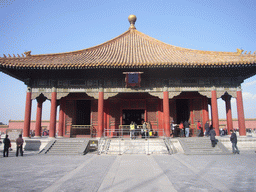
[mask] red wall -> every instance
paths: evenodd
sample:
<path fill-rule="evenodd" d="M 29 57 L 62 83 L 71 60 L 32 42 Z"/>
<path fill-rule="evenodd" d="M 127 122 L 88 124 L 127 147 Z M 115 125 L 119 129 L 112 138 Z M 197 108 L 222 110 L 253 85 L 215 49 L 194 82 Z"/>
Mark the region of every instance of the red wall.
<path fill-rule="evenodd" d="M 0 131 L 5 133 L 6 131 L 6 129 L 23 129 L 24 125 L 24 121 L 18 121 L 10 120 L 9 122 L 9 126 L 4 125 L 0 125 Z M 49 130 L 50 122 L 48 121 L 43 121 L 42 119 L 42 129 L 47 128 L 45 129 Z M 30 128 L 30 130 L 35 130 L 36 123 L 35 121 L 31 121 Z M 56 130 L 58 130 L 58 120 L 56 123 Z"/>
<path fill-rule="evenodd" d="M 6 129 L 23 129 L 24 123 L 23 121 L 16 121 L 10 120 L 9 122 L 9 126 L 7 125 L 0 125 L 0 131 L 5 133 L 6 131 Z M 245 121 L 245 125 L 248 130 L 248 128 L 255 129 L 256 129 L 256 119 L 246 119 Z M 226 120 L 220 119 L 219 122 L 220 128 L 227 128 L 226 123 L 227 125 Z M 42 126 L 44 130 L 44 126 L 47 130 L 49 130 L 49 126 L 50 122 L 48 121 L 42 121 Z M 238 128 L 238 123 L 237 119 L 233 119 L 233 128 L 236 129 Z M 35 130 L 35 121 L 31 121 L 31 130 Z M 58 131 L 58 120 L 57 122 L 56 128 Z"/>

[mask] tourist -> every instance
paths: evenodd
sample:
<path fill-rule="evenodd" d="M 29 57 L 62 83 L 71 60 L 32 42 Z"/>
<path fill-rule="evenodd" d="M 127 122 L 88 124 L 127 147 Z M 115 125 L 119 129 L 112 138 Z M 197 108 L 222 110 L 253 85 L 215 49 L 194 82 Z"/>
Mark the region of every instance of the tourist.
<path fill-rule="evenodd" d="M 3 142 L 4 144 L 4 148 L 3 157 L 8 157 L 9 152 L 9 148 L 11 145 L 11 143 L 10 138 L 9 140 L 7 133 Z"/>
<path fill-rule="evenodd" d="M 213 147 L 215 147 L 216 143 L 215 135 L 216 137 L 215 127 L 214 129 L 212 125 L 211 124 L 210 132 L 209 133 L 212 146 Z"/>
<path fill-rule="evenodd" d="M 237 137 L 233 130 L 230 130 L 231 134 L 230 140 L 232 144 L 232 150 L 233 154 L 237 154 L 235 153 L 239 154 L 239 151 L 237 145 Z"/>
<path fill-rule="evenodd" d="M 172 121 L 170 127 L 170 132 L 171 130 L 170 135 L 170 136 L 174 137 L 175 128 L 174 125 L 174 121 Z"/>
<path fill-rule="evenodd" d="M 198 121 L 197 126 L 198 133 L 198 137 L 202 136 L 201 135 L 202 129 L 200 121 Z"/>
<path fill-rule="evenodd" d="M 147 125 L 145 121 L 144 120 L 141 131 L 142 138 L 145 138 L 146 128 L 147 130 Z"/>
<path fill-rule="evenodd" d="M 209 136 L 210 126 L 209 125 L 209 121 L 206 121 L 205 126 L 205 136 Z"/>
<path fill-rule="evenodd" d="M 180 133 L 180 137 L 183 137 L 184 135 L 184 129 L 183 131 L 184 127 L 183 122 L 182 120 L 179 125 Z"/>
<path fill-rule="evenodd" d="M 20 155 L 23 156 L 23 144 L 24 142 L 22 138 L 22 137 L 21 133 L 18 138 L 16 140 L 17 149 L 16 150 L 16 157 L 18 157 L 19 151 L 20 149 Z"/>
<path fill-rule="evenodd" d="M 189 137 L 189 125 L 188 121 L 186 121 L 184 122 L 185 132 L 185 136 L 188 137 Z"/>
<path fill-rule="evenodd" d="M 135 123 L 133 122 L 131 122 L 130 127 L 131 135 L 131 139 L 135 139 Z"/>

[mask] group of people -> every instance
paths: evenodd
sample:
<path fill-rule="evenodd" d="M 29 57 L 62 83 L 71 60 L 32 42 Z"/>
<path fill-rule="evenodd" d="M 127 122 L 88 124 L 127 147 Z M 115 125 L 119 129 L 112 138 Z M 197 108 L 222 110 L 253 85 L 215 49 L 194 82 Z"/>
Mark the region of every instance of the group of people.
<path fill-rule="evenodd" d="M 16 157 L 18 157 L 20 151 L 20 155 L 23 156 L 23 143 L 24 143 L 21 133 L 18 138 L 16 140 Z M 10 138 L 9 140 L 7 133 L 4 140 L 3 139 L 4 146 L 3 157 L 8 157 L 9 153 L 9 148 L 11 148 L 11 143 Z"/>
<path fill-rule="evenodd" d="M 199 120 L 196 125 L 197 129 L 197 134 L 198 138 L 200 136 L 206 135 L 204 136 L 210 137 L 212 147 L 216 147 L 215 146 L 217 143 L 217 139 L 215 138 L 216 134 L 214 126 L 209 124 L 209 122 L 208 120 L 205 124 L 205 133 L 203 133 L 203 129 Z M 175 125 L 173 121 L 172 122 L 170 127 L 171 129 L 171 136 L 175 137 L 176 136 L 184 137 L 184 133 L 185 133 L 185 137 L 189 137 L 190 123 L 187 121 L 184 122 L 184 124 L 182 120 L 178 126 L 178 131 L 177 130 L 177 128 L 175 128 Z M 237 138 L 236 133 L 232 130 L 230 130 L 231 133 L 230 140 L 232 144 L 232 152 L 235 154 L 239 154 L 239 151 L 237 145 Z"/>
<path fill-rule="evenodd" d="M 217 141 L 215 137 L 216 135 L 215 128 L 211 125 L 210 127 L 209 125 L 209 121 L 207 121 L 205 125 L 206 132 L 206 136 L 210 136 L 210 141 L 211 139 L 212 148 L 213 146 L 214 148 L 217 143 Z M 235 132 L 233 131 L 235 130 L 230 130 L 231 136 L 230 135 L 230 140 L 232 144 L 232 150 L 233 154 L 239 154 L 240 152 L 237 146 L 237 136 Z"/>
<path fill-rule="evenodd" d="M 187 121 L 181 121 L 178 127 L 179 128 L 175 128 L 175 125 L 173 121 L 172 122 L 170 128 L 171 126 L 171 136 L 175 137 L 178 136 L 182 137 L 186 136 L 184 137 L 189 137 L 190 131 L 190 123 Z"/>
<path fill-rule="evenodd" d="M 143 121 L 142 126 L 140 130 L 138 128 L 136 123 L 135 122 L 131 122 L 130 127 L 130 135 L 131 139 L 136 139 L 136 135 L 137 136 L 141 135 L 141 137 L 146 139 L 153 136 L 157 136 L 157 132 L 155 131 L 153 131 L 152 127 L 150 122 Z"/>

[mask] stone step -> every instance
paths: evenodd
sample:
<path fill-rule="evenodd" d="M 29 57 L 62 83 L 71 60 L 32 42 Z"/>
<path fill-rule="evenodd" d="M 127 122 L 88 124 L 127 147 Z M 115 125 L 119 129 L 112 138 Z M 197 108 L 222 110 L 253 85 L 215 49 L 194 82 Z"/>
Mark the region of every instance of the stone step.
<path fill-rule="evenodd" d="M 68 140 L 57 140 L 54 144 L 49 150 L 46 154 L 53 155 L 72 155 L 80 153 L 78 151 L 80 148 L 82 144 L 82 141 Z"/>
<path fill-rule="evenodd" d="M 207 138 L 179 138 L 179 140 L 183 149 L 186 155 L 187 154 L 214 154 L 218 155 L 223 154 L 230 154 L 228 151 L 221 142 L 218 142 L 216 146 L 214 147 L 212 147 L 210 139 L 206 137 Z"/>

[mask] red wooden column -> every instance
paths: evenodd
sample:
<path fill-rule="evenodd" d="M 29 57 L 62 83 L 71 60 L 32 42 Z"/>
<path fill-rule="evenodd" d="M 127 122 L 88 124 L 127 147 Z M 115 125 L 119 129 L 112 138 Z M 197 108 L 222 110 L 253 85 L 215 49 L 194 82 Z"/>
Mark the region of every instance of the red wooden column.
<path fill-rule="evenodd" d="M 35 137 L 41 137 L 41 126 L 42 112 L 42 108 L 43 98 L 44 100 L 43 96 L 39 96 L 39 98 L 37 98 L 37 109 L 36 120 L 35 133 Z"/>
<path fill-rule="evenodd" d="M 238 89 L 237 92 L 237 106 L 238 120 L 239 132 L 240 136 L 246 136 L 245 120 L 244 116 L 243 101 L 242 97 L 242 93 L 241 89 Z"/>
<path fill-rule="evenodd" d="M 61 98 L 60 103 L 59 119 L 58 136 L 59 137 L 63 137 L 64 122 L 64 107 L 65 103 L 64 98 Z"/>
<path fill-rule="evenodd" d="M 170 119 L 169 104 L 169 92 L 166 90 L 164 90 L 163 93 L 163 107 L 164 123 L 164 130 L 166 134 L 167 137 L 170 137 Z"/>
<path fill-rule="evenodd" d="M 51 105 L 50 120 L 50 125 L 49 136 L 50 138 L 54 138 L 55 137 L 56 129 L 56 118 L 57 102 L 57 94 L 55 86 L 52 90 L 51 99 Z"/>
<path fill-rule="evenodd" d="M 103 133 L 104 119 L 104 95 L 103 88 L 100 88 L 99 91 L 98 106 L 98 128 L 97 137 L 101 137 Z"/>
<path fill-rule="evenodd" d="M 209 119 L 208 104 L 208 98 L 207 97 L 203 97 L 203 122 L 202 120 L 203 126 L 202 124 L 203 128 L 203 132 L 205 132 L 205 123 L 210 120 Z"/>
<path fill-rule="evenodd" d="M 190 128 L 195 128 L 194 125 L 194 120 L 193 105 L 193 99 L 189 99 L 189 103 L 190 117 Z M 193 130 L 193 134 L 194 132 L 196 130 Z"/>
<path fill-rule="evenodd" d="M 219 136 L 219 124 L 218 113 L 217 98 L 216 90 L 215 89 L 211 91 L 212 96 L 211 100 L 212 112 L 212 120 L 213 126 L 215 129 L 216 135 Z"/>
<path fill-rule="evenodd" d="M 108 133 L 110 133 L 110 126 L 109 125 L 110 121 L 108 120 L 110 120 L 109 113 L 110 109 L 109 100 L 106 100 L 104 105 L 105 109 L 105 113 L 104 122 L 105 122 L 104 127 L 106 128 L 107 132 L 106 131 L 106 136 L 110 136 L 112 135 Z"/>
<path fill-rule="evenodd" d="M 23 137 L 25 138 L 29 138 L 30 134 L 30 130 L 31 114 L 31 109 L 32 105 L 31 96 L 31 89 L 29 86 L 27 89 L 26 99 L 25 110 L 24 124 Z"/>
<path fill-rule="evenodd" d="M 231 101 L 230 103 L 231 99 L 231 96 L 226 94 L 227 95 L 225 95 L 221 98 L 225 101 L 226 107 L 226 112 L 227 124 L 227 128 L 228 134 L 230 134 L 230 130 L 234 129 L 233 128 L 232 116 L 231 109 Z"/>

